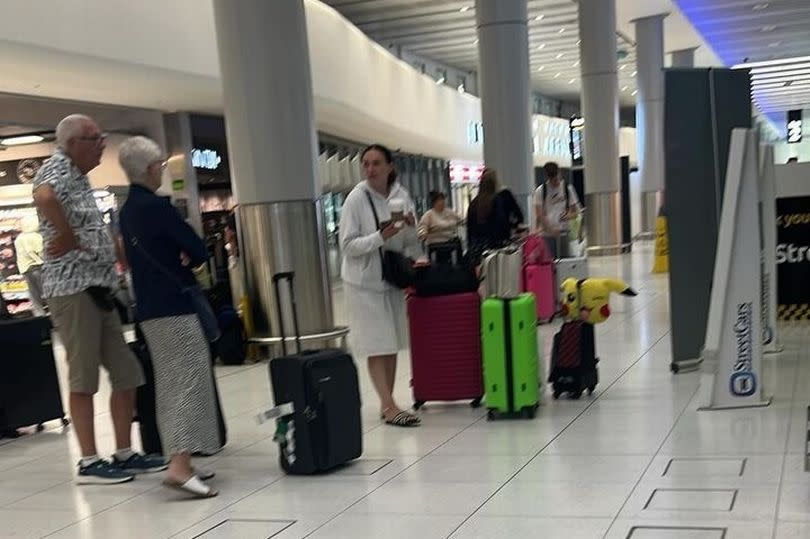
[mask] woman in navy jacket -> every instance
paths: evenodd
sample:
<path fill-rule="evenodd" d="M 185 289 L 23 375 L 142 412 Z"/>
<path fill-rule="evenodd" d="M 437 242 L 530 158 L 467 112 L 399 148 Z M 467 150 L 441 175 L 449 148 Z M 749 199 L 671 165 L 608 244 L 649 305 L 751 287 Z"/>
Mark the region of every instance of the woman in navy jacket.
<path fill-rule="evenodd" d="M 207 262 L 207 251 L 203 242 L 183 219 L 167 198 L 157 195 L 165 165 L 163 153 L 155 142 L 145 137 L 133 137 L 124 142 L 119 151 L 119 161 L 131 184 L 129 195 L 120 215 L 120 227 L 132 276 L 136 302 L 136 314 L 152 356 L 155 378 L 157 422 L 165 453 L 172 456 L 164 484 L 197 497 L 213 497 L 218 493 L 203 482 L 213 474 L 196 473 L 190 462 L 192 453 L 214 453 L 220 446 L 209 346 L 192 300 L 185 288 L 197 284 L 191 269 Z"/>

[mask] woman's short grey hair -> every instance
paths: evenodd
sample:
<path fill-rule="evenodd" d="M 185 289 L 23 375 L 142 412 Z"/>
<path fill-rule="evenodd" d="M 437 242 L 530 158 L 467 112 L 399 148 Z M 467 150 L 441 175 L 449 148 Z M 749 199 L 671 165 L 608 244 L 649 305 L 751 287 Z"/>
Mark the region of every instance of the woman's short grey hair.
<path fill-rule="evenodd" d="M 139 184 L 143 183 L 147 178 L 147 172 L 149 165 L 163 160 L 163 152 L 157 143 L 151 139 L 141 136 L 137 136 L 128 139 L 123 142 L 119 149 L 119 162 L 127 177 L 130 183 Z"/>

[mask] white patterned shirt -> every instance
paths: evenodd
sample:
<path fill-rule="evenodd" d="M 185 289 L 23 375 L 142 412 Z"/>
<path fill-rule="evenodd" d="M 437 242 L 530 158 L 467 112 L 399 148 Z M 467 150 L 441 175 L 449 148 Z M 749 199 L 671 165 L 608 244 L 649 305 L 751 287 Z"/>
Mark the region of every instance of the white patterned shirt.
<path fill-rule="evenodd" d="M 58 149 L 55 154 L 42 165 L 33 183 L 34 190 L 41 186 L 48 185 L 53 189 L 81 248 L 54 259 L 47 255 L 47 245 L 57 234 L 56 228 L 40 212 L 40 229 L 46 248 L 45 261 L 43 267 L 43 296 L 47 298 L 68 296 L 82 292 L 93 286 L 112 288 L 117 288 L 117 276 L 115 268 L 116 256 L 115 247 L 109 229 L 97 204 L 87 176 L 81 173 L 68 156 Z"/>

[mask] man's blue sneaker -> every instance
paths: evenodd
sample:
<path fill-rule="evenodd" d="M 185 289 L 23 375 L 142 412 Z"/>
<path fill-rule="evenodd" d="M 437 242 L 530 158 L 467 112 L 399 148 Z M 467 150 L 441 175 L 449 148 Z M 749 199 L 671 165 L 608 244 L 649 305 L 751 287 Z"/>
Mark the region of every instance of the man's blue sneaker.
<path fill-rule="evenodd" d="M 134 477 L 133 473 L 127 472 L 105 460 L 100 459 L 93 463 L 83 466 L 79 462 L 79 469 L 75 480 L 77 484 L 83 485 L 90 484 L 117 484 L 132 481 Z"/>
<path fill-rule="evenodd" d="M 142 474 L 154 473 L 166 470 L 168 467 L 167 459 L 161 456 L 148 456 L 137 453 L 135 453 L 126 460 L 120 460 L 115 456 L 113 456 L 113 465 L 123 472 L 137 475 Z"/>

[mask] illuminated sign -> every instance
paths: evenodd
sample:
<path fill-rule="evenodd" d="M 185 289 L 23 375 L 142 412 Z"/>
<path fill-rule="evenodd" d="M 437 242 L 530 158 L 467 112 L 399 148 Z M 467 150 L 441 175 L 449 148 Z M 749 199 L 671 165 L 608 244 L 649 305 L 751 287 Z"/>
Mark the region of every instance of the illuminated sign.
<path fill-rule="evenodd" d="M 483 123 L 479 122 L 470 122 L 468 126 L 468 143 L 472 145 L 481 144 L 483 143 L 484 132 L 484 128 Z"/>
<path fill-rule="evenodd" d="M 191 153 L 193 167 L 196 168 L 211 170 L 217 170 L 222 161 L 222 157 L 215 150 L 205 149 L 200 149 L 194 148 Z"/>
<path fill-rule="evenodd" d="M 802 110 L 794 110 L 788 112 L 787 125 L 787 140 L 788 144 L 796 144 L 801 142 L 803 137 L 803 125 Z"/>

